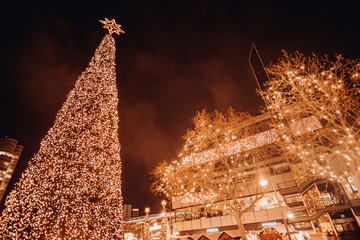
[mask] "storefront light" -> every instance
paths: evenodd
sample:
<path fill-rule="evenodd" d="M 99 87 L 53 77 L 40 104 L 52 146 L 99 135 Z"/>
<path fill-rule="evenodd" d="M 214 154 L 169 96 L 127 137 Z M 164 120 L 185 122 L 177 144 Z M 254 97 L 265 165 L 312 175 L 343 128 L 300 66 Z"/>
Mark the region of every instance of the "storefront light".
<path fill-rule="evenodd" d="M 219 232 L 219 229 L 217 228 L 211 228 L 206 230 L 208 234 L 209 233 Z"/>
<path fill-rule="evenodd" d="M 262 226 L 265 227 L 273 226 L 277 225 L 281 225 L 281 222 L 265 222 L 267 223 L 262 223 Z"/>

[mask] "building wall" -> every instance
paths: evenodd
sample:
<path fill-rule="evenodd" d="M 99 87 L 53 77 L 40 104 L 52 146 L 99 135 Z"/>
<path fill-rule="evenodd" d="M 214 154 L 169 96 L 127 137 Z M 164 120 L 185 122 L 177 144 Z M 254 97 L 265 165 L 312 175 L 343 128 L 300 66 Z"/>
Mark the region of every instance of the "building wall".
<path fill-rule="evenodd" d="M 301 200 L 292 205 L 294 206 L 290 208 L 286 202 L 286 198 L 281 197 L 279 191 L 287 191 L 292 198 L 289 199 L 302 199 L 298 191 L 293 190 L 296 187 L 295 182 L 291 172 L 272 176 L 268 181 L 274 183 L 274 189 L 270 183 L 264 190 L 265 194 L 252 211 L 245 213 L 242 217 L 243 222 L 248 229 L 249 230 L 257 230 L 263 228 L 264 226 L 279 225 L 284 224 L 284 216 L 291 212 L 295 215 L 302 217 L 307 215 L 305 207 Z M 221 229 L 231 227 L 233 229 L 237 229 L 237 223 L 234 217 L 229 215 L 225 215 L 220 212 L 213 214 L 209 214 L 205 212 L 202 214 L 194 210 L 205 206 L 194 202 L 188 203 L 182 203 L 180 197 L 174 200 L 175 219 L 173 227 L 174 231 L 181 232 L 190 232 L 196 230 L 201 230 L 205 231 L 209 229 L 216 228 Z M 246 198 L 254 196 L 254 193 L 249 188 Z M 276 193 L 281 200 L 278 201 L 274 192 L 275 188 Z M 307 223 L 308 228 L 312 226 Z M 206 207 L 202 210 L 206 212 Z"/>
<path fill-rule="evenodd" d="M 338 231 L 342 229 L 351 229 L 358 230 L 358 222 L 359 218 L 356 213 L 349 217 L 349 212 L 352 206 L 357 202 L 360 206 L 360 201 L 356 201 L 360 196 L 357 190 L 359 186 L 355 186 L 351 183 L 347 184 L 334 183 L 330 182 L 326 179 L 308 179 L 304 178 L 305 175 L 309 176 L 307 171 L 300 171 L 302 179 L 299 179 L 299 172 L 294 173 L 285 156 L 281 156 L 272 157 L 267 160 L 269 163 L 270 175 L 267 179 L 269 184 L 262 190 L 265 194 L 264 198 L 260 200 L 252 211 L 247 212 L 241 217 L 246 230 L 260 230 L 265 227 L 273 227 L 283 233 L 286 233 L 285 224 L 289 226 L 291 231 L 327 231 L 329 226 Z M 204 233 L 217 230 L 222 231 L 232 229 L 237 229 L 237 224 L 234 216 L 226 215 L 220 211 L 214 210 L 201 200 L 197 201 L 197 199 L 206 199 L 210 202 L 216 202 L 220 200 L 213 196 L 205 196 L 207 193 L 198 193 L 191 198 L 178 197 L 172 198 L 172 206 L 175 213 L 175 218 L 173 222 L 173 231 L 177 232 L 181 235 Z M 250 180 L 242 196 L 239 200 L 251 199 L 260 192 L 256 192 L 255 187 L 259 184 Z M 312 196 L 310 198 L 308 193 L 310 188 L 317 189 L 316 197 Z M 263 123 L 265 125 L 268 117 L 263 115 L 256 118 Z M 346 216 L 349 225 L 343 225 L 344 219 L 339 219 L 339 216 Z M 290 212 L 294 217 L 287 217 Z M 265 126 L 263 132 L 268 130 Z"/>
<path fill-rule="evenodd" d="M 131 213 L 131 218 L 139 217 L 139 209 L 137 208 L 132 208 Z"/>
<path fill-rule="evenodd" d="M 3 198 L 9 182 L 15 169 L 17 163 L 21 154 L 23 147 L 24 146 L 18 145 L 18 144 L 17 140 L 9 138 L 5 137 L 7 138 L 4 138 L 0 139 L 0 202 Z"/>
<path fill-rule="evenodd" d="M 133 218 L 139 217 L 139 209 L 137 208 L 133 208 L 131 204 L 124 204 L 123 211 L 123 218 L 125 221 L 130 219 Z"/>
<path fill-rule="evenodd" d="M 132 214 L 132 205 L 128 204 L 124 204 L 123 213 L 123 218 L 125 221 L 130 219 Z"/>
<path fill-rule="evenodd" d="M 145 218 L 145 216 L 137 216 L 139 217 L 134 217 L 130 219 L 124 221 L 124 233 L 133 236 L 133 238 L 138 239 L 142 239 L 142 236 L 144 232 Z M 159 212 L 158 214 L 155 214 L 149 215 L 149 225 L 151 234 L 153 235 L 157 233 L 161 230 L 162 216 Z M 167 217 L 170 219 L 172 215 L 172 213 L 167 213 Z"/>

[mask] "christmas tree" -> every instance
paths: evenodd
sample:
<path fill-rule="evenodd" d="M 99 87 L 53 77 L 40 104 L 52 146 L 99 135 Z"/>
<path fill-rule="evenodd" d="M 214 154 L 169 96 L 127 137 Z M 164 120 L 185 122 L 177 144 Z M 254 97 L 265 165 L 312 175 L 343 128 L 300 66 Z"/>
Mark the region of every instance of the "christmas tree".
<path fill-rule="evenodd" d="M 170 232 L 168 219 L 166 213 L 166 204 L 167 204 L 166 200 L 162 200 L 161 205 L 163 206 L 161 223 L 160 237 L 158 238 L 161 240 L 165 240 L 170 239 Z"/>
<path fill-rule="evenodd" d="M 146 215 L 144 225 L 143 238 L 141 239 L 146 240 L 151 240 L 152 238 L 151 239 L 150 227 L 149 216 L 150 208 L 147 207 L 146 209 L 145 207 L 145 211 Z"/>
<path fill-rule="evenodd" d="M 122 222 L 121 166 L 120 151 L 120 145 L 118 137 L 118 94 L 116 84 L 115 61 L 115 42 L 111 34 L 123 32 L 115 21 L 106 19 L 104 27 L 109 29 L 109 33 L 103 39 L 86 69 L 79 78 L 56 117 L 54 124 L 41 142 L 39 151 L 35 154 L 13 191 L 7 197 L 0 221 L 0 239 L 123 239 Z"/>

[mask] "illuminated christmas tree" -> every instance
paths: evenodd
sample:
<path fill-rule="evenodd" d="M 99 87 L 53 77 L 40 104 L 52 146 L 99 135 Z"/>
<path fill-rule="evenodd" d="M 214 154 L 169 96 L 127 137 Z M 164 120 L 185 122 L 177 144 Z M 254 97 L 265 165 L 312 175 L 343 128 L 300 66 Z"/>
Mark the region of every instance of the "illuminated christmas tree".
<path fill-rule="evenodd" d="M 145 240 L 151 240 L 152 238 L 151 239 L 150 227 L 149 216 L 150 208 L 146 207 L 148 208 L 145 208 L 145 212 L 146 214 L 144 226 L 143 237 L 142 239 Z"/>
<path fill-rule="evenodd" d="M 161 240 L 165 240 L 170 239 L 170 233 L 169 222 L 166 213 L 166 204 L 167 204 L 166 200 L 163 200 L 161 203 L 162 207 L 163 205 L 162 215 L 161 226 L 160 235 L 159 239 Z"/>
<path fill-rule="evenodd" d="M 123 32 L 115 21 L 103 21 L 109 32 L 103 39 L 86 69 L 78 79 L 73 90 L 69 94 L 67 99 L 58 113 L 53 126 L 41 142 L 40 149 L 31 160 L 28 167 L 17 184 L 6 200 L 0 221 L 0 239 L 123 239 L 122 222 L 121 166 L 120 151 L 120 145 L 118 137 L 118 94 L 116 84 L 115 61 L 115 42 L 111 34 Z"/>

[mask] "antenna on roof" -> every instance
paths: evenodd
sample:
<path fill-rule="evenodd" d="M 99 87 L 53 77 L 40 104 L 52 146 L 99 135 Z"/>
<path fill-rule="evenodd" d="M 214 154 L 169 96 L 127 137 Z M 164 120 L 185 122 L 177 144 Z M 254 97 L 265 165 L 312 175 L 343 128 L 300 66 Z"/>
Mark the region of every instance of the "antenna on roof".
<path fill-rule="evenodd" d="M 260 91 L 263 91 L 263 87 L 265 82 L 269 80 L 269 77 L 265 70 L 265 68 L 261 58 L 257 49 L 254 43 L 253 42 L 250 50 L 249 61 L 249 63 L 250 65 L 254 76 L 257 83 Z M 261 96 L 263 99 L 266 105 L 268 106 L 268 103 L 262 93 Z"/>

